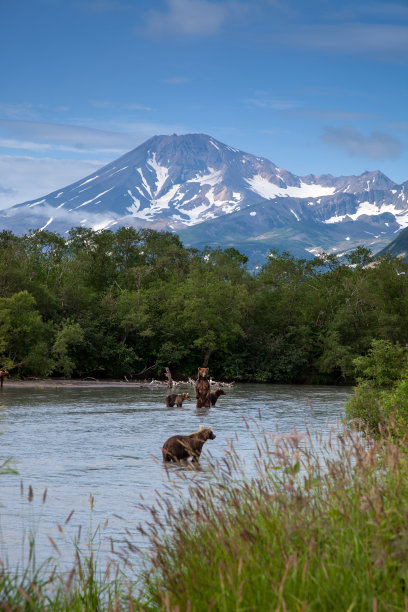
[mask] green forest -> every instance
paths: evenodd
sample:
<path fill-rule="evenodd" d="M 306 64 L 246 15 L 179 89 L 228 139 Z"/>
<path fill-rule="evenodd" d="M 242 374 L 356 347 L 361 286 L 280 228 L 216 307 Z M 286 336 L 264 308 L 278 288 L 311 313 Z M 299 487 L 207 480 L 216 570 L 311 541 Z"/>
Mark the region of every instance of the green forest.
<path fill-rule="evenodd" d="M 197 250 L 184 247 L 176 234 L 122 227 L 115 232 L 75 228 L 65 237 L 46 231 L 33 232 L 21 237 L 7 231 L 0 232 L 0 367 L 7 368 L 13 377 L 83 377 L 144 379 L 163 376 L 167 365 L 175 378 L 195 376 L 198 366 L 208 364 L 215 379 L 283 383 L 351 383 L 355 381 L 354 360 L 368 353 L 373 340 L 385 340 L 405 346 L 408 342 L 408 264 L 387 254 L 375 259 L 368 249 L 361 247 L 342 258 L 324 254 L 309 260 L 296 258 L 287 253 L 271 252 L 266 261 L 255 270 L 250 268 L 246 257 L 234 248 Z"/>

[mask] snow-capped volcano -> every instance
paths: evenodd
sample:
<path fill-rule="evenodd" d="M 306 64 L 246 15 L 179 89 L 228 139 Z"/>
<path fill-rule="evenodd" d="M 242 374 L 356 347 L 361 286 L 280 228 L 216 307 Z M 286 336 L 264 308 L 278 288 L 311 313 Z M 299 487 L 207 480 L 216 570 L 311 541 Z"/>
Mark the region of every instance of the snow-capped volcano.
<path fill-rule="evenodd" d="M 319 185 L 313 176 L 301 179 L 263 158 L 253 156 L 221 143 L 206 135 L 193 135 L 179 136 L 155 136 L 142 145 L 80 181 L 33 201 L 26 202 L 7 210 L 7 217 L 20 216 L 23 207 L 30 218 L 39 222 L 43 216 L 48 228 L 53 230 L 55 225 L 88 225 L 97 229 L 125 223 L 171 229 L 176 229 L 202 222 L 276 196 L 313 197 L 332 194 L 337 189 L 332 185 Z"/>
<path fill-rule="evenodd" d="M 311 223 L 320 227 L 321 232 L 355 224 L 363 219 L 365 226 L 364 232 L 373 220 L 376 230 L 370 236 L 388 235 L 408 225 L 408 196 L 406 185 L 398 186 L 380 172 L 368 172 L 358 177 L 334 177 L 330 175 L 299 177 L 263 158 L 246 153 L 222 143 L 207 135 L 191 134 L 180 136 L 156 136 L 118 159 L 83 179 L 40 198 L 0 211 L 0 229 L 10 229 L 18 234 L 31 229 L 44 228 L 61 233 L 67 232 L 71 227 L 80 225 L 100 229 L 124 225 L 167 230 L 179 232 L 200 224 L 193 233 L 205 236 L 207 225 L 222 217 L 224 226 L 238 218 L 250 241 L 260 239 L 259 234 L 254 235 L 251 227 L 256 226 L 255 217 L 262 208 L 262 218 L 268 217 L 265 228 L 275 229 L 295 225 L 304 232 Z M 324 247 L 312 240 L 308 250 Z"/>

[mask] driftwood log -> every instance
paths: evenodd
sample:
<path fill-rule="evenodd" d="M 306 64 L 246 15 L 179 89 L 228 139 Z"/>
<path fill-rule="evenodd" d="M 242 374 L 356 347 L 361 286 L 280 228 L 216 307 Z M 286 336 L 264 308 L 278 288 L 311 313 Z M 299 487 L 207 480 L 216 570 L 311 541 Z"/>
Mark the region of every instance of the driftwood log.
<path fill-rule="evenodd" d="M 152 379 L 151 384 L 155 383 L 160 384 L 166 384 L 169 388 L 185 386 L 190 386 L 195 387 L 197 381 L 189 377 L 187 381 L 179 381 L 173 380 L 169 367 L 165 367 L 165 374 L 168 381 L 167 383 L 159 381 Z M 218 381 L 214 380 L 210 377 L 209 379 L 210 387 L 233 387 L 235 383 L 233 382 Z"/>

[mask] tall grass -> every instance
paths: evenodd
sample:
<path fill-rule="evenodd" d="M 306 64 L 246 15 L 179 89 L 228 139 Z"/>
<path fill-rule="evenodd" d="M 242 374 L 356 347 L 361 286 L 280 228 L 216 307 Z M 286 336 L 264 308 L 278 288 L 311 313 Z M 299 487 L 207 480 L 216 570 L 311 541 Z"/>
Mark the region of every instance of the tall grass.
<path fill-rule="evenodd" d="M 388 440 L 369 440 L 354 432 L 340 430 L 332 433 L 326 443 L 307 432 L 303 437 L 295 431 L 290 436 L 274 436 L 260 430 L 254 434 L 259 441 L 255 477 L 247 479 L 245 465 L 237 455 L 231 441 L 229 453 L 214 469 L 208 487 L 192 483 L 182 508 L 168 499 L 158 500 L 158 507 L 152 508 L 149 528 L 140 528 L 150 538 L 151 558 L 144 575 L 144 610 L 190 611 L 281 610 L 351 611 L 408 610 L 408 498 L 407 457 L 400 447 Z M 176 494 L 180 494 L 185 484 L 174 484 Z"/>
<path fill-rule="evenodd" d="M 32 612 L 52 611 L 57 612 L 86 612 L 130 610 L 137 610 L 137 598 L 135 594 L 135 582 L 125 576 L 118 561 L 109 559 L 104 566 L 98 553 L 98 543 L 100 539 L 101 525 L 92 530 L 93 497 L 90 496 L 91 521 L 90 532 L 85 547 L 80 546 L 81 527 L 74 539 L 69 538 L 73 559 L 71 565 L 60 549 L 57 540 L 48 535 L 54 554 L 38 565 L 36 554 L 37 533 L 30 529 L 27 535 L 23 533 L 22 550 L 28 549 L 19 565 L 13 567 L 4 559 L 0 559 L 0 609 L 9 612 L 27 611 Z M 63 540 L 68 537 L 65 530 L 73 514 L 71 511 L 63 526 L 58 524 L 59 534 Z M 30 486 L 27 495 L 28 504 L 33 502 L 34 493 Z M 46 490 L 41 500 L 44 505 L 46 498 Z"/>

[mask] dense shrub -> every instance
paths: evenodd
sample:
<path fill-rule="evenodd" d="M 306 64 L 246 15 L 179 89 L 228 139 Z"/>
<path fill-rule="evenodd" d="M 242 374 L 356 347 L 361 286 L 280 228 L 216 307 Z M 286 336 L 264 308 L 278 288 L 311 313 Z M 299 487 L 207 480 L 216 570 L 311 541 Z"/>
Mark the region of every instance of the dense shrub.
<path fill-rule="evenodd" d="M 346 405 L 346 414 L 348 419 L 358 421 L 372 434 L 377 435 L 386 430 L 394 437 L 405 437 L 408 424 L 408 355 L 405 348 L 384 340 L 374 340 L 370 349 L 367 354 L 354 360 L 358 384 L 354 390 L 354 394 Z"/>

